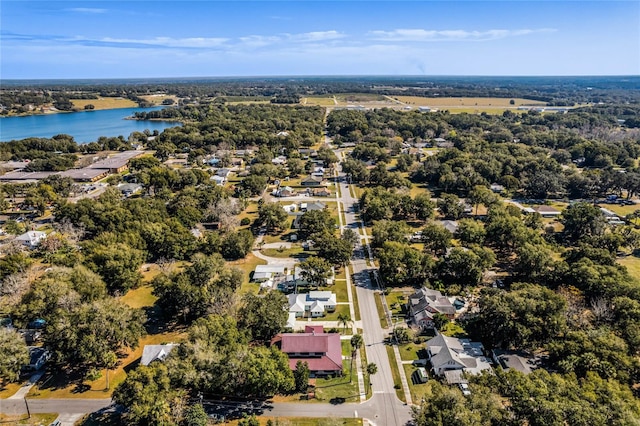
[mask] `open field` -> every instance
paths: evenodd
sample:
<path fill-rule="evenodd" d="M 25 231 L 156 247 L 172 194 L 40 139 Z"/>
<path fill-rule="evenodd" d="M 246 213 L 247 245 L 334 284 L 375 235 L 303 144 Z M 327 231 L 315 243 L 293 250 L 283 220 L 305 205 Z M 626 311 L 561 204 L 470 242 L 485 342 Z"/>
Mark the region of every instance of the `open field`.
<path fill-rule="evenodd" d="M 476 97 L 470 98 L 444 97 L 437 97 L 431 98 L 427 97 L 407 96 L 393 96 L 393 98 L 405 104 L 413 106 L 426 106 L 445 109 L 454 108 L 492 107 L 495 108 L 516 108 L 519 106 L 543 106 L 547 103 L 544 102 L 519 98 L 513 98 L 514 105 L 510 104 L 511 98 L 480 98 Z"/>
<path fill-rule="evenodd" d="M 152 95 L 140 96 L 140 97 L 148 102 L 152 103 L 156 105 L 162 105 L 162 102 L 167 99 L 172 99 L 177 102 L 177 97 L 174 95 L 158 94 L 154 94 L 156 95 Z"/>
<path fill-rule="evenodd" d="M 333 96 L 318 96 L 314 97 L 306 97 L 301 99 L 301 104 L 309 106 L 334 106 L 335 102 Z"/>
<path fill-rule="evenodd" d="M 418 344 L 411 342 L 410 343 L 404 344 L 399 346 L 399 350 L 401 357 L 402 361 L 411 361 L 423 358 L 427 357 L 426 356 L 425 343 Z"/>
<path fill-rule="evenodd" d="M 85 99 L 71 100 L 75 108 L 82 109 L 89 104 L 94 105 L 96 111 L 97 110 L 112 109 L 138 107 L 137 103 L 125 98 L 103 98 L 101 97 L 97 99 Z"/>

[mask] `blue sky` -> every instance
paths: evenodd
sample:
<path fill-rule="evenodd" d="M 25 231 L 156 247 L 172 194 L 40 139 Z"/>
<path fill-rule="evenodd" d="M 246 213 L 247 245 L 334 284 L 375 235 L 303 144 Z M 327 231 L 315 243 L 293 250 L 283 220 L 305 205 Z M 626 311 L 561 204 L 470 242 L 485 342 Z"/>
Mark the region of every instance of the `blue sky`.
<path fill-rule="evenodd" d="M 0 7 L 0 77 L 5 79 L 70 78 L 96 78 L 319 75 L 640 75 L 640 1 L 460 1 L 281 1 L 82 1 L 44 1 L 2 0 Z"/>

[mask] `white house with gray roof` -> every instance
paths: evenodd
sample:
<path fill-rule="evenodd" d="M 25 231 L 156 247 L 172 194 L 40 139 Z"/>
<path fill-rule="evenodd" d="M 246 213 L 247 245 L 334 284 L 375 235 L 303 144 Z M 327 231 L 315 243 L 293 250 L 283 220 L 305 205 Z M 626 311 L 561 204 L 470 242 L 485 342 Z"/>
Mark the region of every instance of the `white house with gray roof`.
<path fill-rule="evenodd" d="M 460 339 L 440 334 L 426 342 L 427 355 L 435 375 L 445 378 L 450 384 L 460 382 L 462 372 L 474 375 L 479 374 L 484 370 L 491 370 L 490 360 L 484 356 L 483 349 L 483 345 L 479 342 L 471 342 L 470 339 Z M 454 374 L 446 374 L 453 371 L 458 372 Z"/>

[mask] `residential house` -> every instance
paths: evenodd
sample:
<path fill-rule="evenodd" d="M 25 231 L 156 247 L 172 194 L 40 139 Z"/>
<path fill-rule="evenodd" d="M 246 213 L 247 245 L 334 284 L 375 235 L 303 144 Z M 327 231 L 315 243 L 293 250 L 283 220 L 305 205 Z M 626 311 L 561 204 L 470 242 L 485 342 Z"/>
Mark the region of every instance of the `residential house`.
<path fill-rule="evenodd" d="M 284 211 L 288 213 L 293 213 L 296 211 L 297 205 L 295 204 L 292 204 L 288 205 L 282 205 Z"/>
<path fill-rule="evenodd" d="M 438 148 L 452 148 L 454 147 L 454 143 L 442 138 L 434 138 L 433 140 Z"/>
<path fill-rule="evenodd" d="M 301 180 L 301 185 L 307 187 L 313 187 L 322 186 L 326 183 L 325 182 L 323 178 L 318 176 L 313 176 L 311 175 Z"/>
<path fill-rule="evenodd" d="M 283 188 L 279 188 L 276 192 L 276 196 L 281 197 L 289 197 L 294 196 L 296 195 L 296 191 L 292 188 L 288 186 L 287 186 Z"/>
<path fill-rule="evenodd" d="M 227 168 L 221 168 L 216 171 L 216 175 L 223 178 L 228 179 L 231 173 L 231 170 Z"/>
<path fill-rule="evenodd" d="M 333 312 L 336 308 L 336 294 L 328 291 L 310 291 L 309 293 L 303 294 L 288 294 L 289 306 L 289 313 L 293 313 L 297 317 L 309 317 L 313 318 L 322 317 L 328 312 Z"/>
<path fill-rule="evenodd" d="M 29 364 L 23 366 L 22 371 L 36 371 L 41 369 L 46 363 L 50 359 L 51 353 L 42 347 L 36 347 L 32 346 L 28 348 L 29 352 Z"/>
<path fill-rule="evenodd" d="M 342 374 L 342 356 L 340 339 L 340 335 L 336 333 L 325 333 L 321 326 L 315 327 L 305 327 L 305 333 L 281 333 L 275 336 L 271 343 L 276 346 L 289 357 L 289 367 L 294 372 L 298 361 L 306 362 L 309 367 L 311 377 L 319 377 L 337 375 Z"/>
<path fill-rule="evenodd" d="M 284 156 L 279 156 L 275 158 L 274 158 L 271 160 L 272 164 L 277 165 L 282 165 L 286 164 L 287 158 Z"/>
<path fill-rule="evenodd" d="M 283 278 L 285 275 L 285 266 L 281 265 L 257 265 L 252 277 L 252 282 L 264 282 L 276 279 L 277 278 Z"/>
<path fill-rule="evenodd" d="M 20 242 L 27 247 L 32 249 L 38 246 L 47 236 L 46 232 L 36 231 L 30 231 L 16 237 L 16 241 Z"/>
<path fill-rule="evenodd" d="M 210 178 L 210 181 L 214 182 L 217 186 L 222 186 L 225 184 L 226 180 L 226 178 L 221 176 L 215 175 Z"/>
<path fill-rule="evenodd" d="M 308 189 L 310 195 L 314 197 L 330 197 L 332 194 L 330 190 L 325 188 L 320 188 L 322 189 L 310 190 Z"/>
<path fill-rule="evenodd" d="M 164 361 L 165 359 L 170 353 L 173 350 L 179 345 L 176 344 L 165 344 L 161 345 L 146 345 L 144 346 L 140 364 L 146 366 L 155 361 Z"/>
<path fill-rule="evenodd" d="M 490 186 L 490 189 L 495 193 L 501 193 L 505 190 L 504 186 L 496 183 L 492 183 Z"/>
<path fill-rule="evenodd" d="M 433 319 L 434 315 L 438 313 L 446 315 L 450 319 L 454 318 L 456 311 L 455 307 L 447 297 L 443 296 L 441 292 L 423 287 L 409 297 L 408 308 L 409 314 L 414 324 L 422 328 L 433 328 L 434 324 Z"/>
<path fill-rule="evenodd" d="M 307 287 L 312 285 L 314 286 L 318 284 L 314 283 L 310 283 L 303 277 L 301 268 L 297 266 L 293 267 L 292 275 L 290 270 L 288 275 L 285 278 L 287 286 L 293 288 L 297 286 L 300 287 Z M 320 283 L 323 285 L 330 286 L 334 284 L 335 276 L 335 271 L 332 267 L 330 277 L 326 279 L 324 283 Z"/>
<path fill-rule="evenodd" d="M 548 218 L 559 217 L 562 213 L 558 210 L 550 206 L 545 205 L 541 205 L 533 209 L 543 217 Z"/>
<path fill-rule="evenodd" d="M 482 343 L 476 342 L 471 342 L 470 339 L 461 339 L 445 336 L 438 333 L 438 335 L 426 342 L 427 355 L 432 367 L 433 373 L 438 376 L 443 377 L 450 384 L 462 383 L 466 381 L 461 374 L 464 373 L 475 375 L 485 370 L 491 371 L 491 366 L 488 358 L 484 356 Z"/>
<path fill-rule="evenodd" d="M 451 233 L 454 234 L 458 229 L 459 225 L 457 221 L 451 220 L 443 220 L 439 222 L 441 223 L 441 225 Z"/>
<path fill-rule="evenodd" d="M 311 211 L 317 211 L 315 210 L 321 211 L 325 209 L 327 205 L 321 202 L 310 202 L 308 203 L 300 203 L 300 211 L 304 212 Z"/>
<path fill-rule="evenodd" d="M 524 374 L 528 374 L 538 367 L 535 358 L 529 354 L 519 351 L 513 351 L 494 349 L 492 352 L 492 358 L 495 363 L 505 370 L 510 369 L 516 370 Z"/>

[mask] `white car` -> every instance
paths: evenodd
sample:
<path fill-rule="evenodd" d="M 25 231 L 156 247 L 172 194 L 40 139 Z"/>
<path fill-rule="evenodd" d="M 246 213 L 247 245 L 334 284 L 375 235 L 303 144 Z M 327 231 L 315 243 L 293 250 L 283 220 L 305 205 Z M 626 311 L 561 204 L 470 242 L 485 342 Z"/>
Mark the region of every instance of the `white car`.
<path fill-rule="evenodd" d="M 459 383 L 459 387 L 463 394 L 463 395 L 467 396 L 471 394 L 471 392 L 469 388 L 467 383 Z"/>

